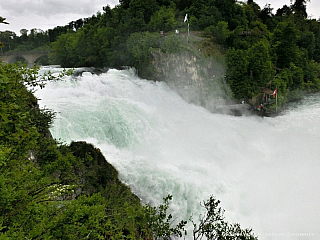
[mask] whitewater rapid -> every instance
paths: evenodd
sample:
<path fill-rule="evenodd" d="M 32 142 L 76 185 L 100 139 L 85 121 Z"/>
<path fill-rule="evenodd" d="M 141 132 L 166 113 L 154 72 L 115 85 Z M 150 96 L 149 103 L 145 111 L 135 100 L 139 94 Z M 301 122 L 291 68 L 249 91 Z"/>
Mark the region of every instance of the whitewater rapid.
<path fill-rule="evenodd" d="M 251 227 L 260 239 L 320 239 L 320 192 L 318 188 L 320 181 L 319 173 L 320 139 L 320 96 L 314 95 L 293 106 L 282 115 L 275 118 L 239 117 L 211 113 L 204 108 L 187 103 L 164 83 L 144 80 L 137 77 L 132 70 L 111 70 L 99 76 L 86 73 L 76 78 L 68 77 L 61 81 L 48 83 L 44 89 L 36 91 L 40 106 L 54 110 L 58 114 L 51 129 L 53 137 L 62 142 L 67 142 L 82 140 L 92 143 L 102 151 L 108 162 L 115 166 L 119 172 L 121 180 L 130 186 L 144 202 L 159 205 L 168 194 L 174 195 L 170 210 L 178 219 L 188 220 L 192 214 L 195 219 L 202 210 L 199 203 L 213 195 L 221 201 L 221 206 L 226 210 L 225 215 L 228 222 L 239 222 L 243 228 Z"/>

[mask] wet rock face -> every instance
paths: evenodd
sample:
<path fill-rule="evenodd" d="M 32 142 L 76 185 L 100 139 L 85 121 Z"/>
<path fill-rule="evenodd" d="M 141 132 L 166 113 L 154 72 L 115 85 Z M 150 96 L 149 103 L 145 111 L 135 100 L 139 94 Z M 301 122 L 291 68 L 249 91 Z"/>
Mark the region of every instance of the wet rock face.
<path fill-rule="evenodd" d="M 108 68 L 102 68 L 88 67 L 85 67 L 81 68 L 74 70 L 74 74 L 73 74 L 75 77 L 82 76 L 82 74 L 86 72 L 90 72 L 92 74 L 101 75 L 99 74 L 105 73 L 110 69 Z"/>
<path fill-rule="evenodd" d="M 158 81 L 164 81 L 174 90 L 188 102 L 205 107 L 209 110 L 214 111 L 215 106 L 224 104 L 226 85 L 224 82 L 225 70 L 222 64 L 212 58 L 203 57 L 200 53 L 196 55 L 192 53 L 187 52 L 176 54 L 167 54 L 160 51 L 154 51 L 153 54 L 154 58 L 153 62 L 154 74 L 154 79 Z"/>

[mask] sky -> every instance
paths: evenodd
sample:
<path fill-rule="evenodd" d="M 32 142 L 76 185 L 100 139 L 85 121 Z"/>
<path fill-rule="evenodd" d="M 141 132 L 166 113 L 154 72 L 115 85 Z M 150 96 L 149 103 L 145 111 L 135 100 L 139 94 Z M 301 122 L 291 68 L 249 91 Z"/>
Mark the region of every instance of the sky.
<path fill-rule="evenodd" d="M 9 25 L 0 24 L 0 31 L 5 31 L 7 30 L 12 31 L 19 35 L 21 29 L 25 29 L 29 30 L 35 28 L 45 30 L 51 29 L 57 26 L 65 26 L 70 22 L 82 18 L 90 17 L 100 11 L 102 11 L 102 7 L 108 5 L 112 8 L 120 2 L 116 0 L 42 0 L 0 0 L 0 16 L 6 18 L 6 21 L 10 23 Z M 267 3 L 273 8 L 275 13 L 277 9 L 282 7 L 284 5 L 290 5 L 290 0 L 254 0 L 262 9 Z M 311 0 L 311 2 L 307 4 L 307 13 L 313 18 L 320 19 L 320 0 Z"/>
<path fill-rule="evenodd" d="M 5 18 L 9 25 L 5 24 L 0 24 L 0 31 L 5 31 L 7 30 L 12 31 L 19 35 L 21 29 L 25 29 L 29 30 L 35 28 L 45 30 L 51 29 L 57 26 L 64 26 L 73 21 L 83 18 L 91 17 L 91 16 L 99 11 L 103 11 L 103 6 L 109 5 L 112 9 L 116 4 L 120 4 L 118 0 L 0 0 L 0 16 Z"/>

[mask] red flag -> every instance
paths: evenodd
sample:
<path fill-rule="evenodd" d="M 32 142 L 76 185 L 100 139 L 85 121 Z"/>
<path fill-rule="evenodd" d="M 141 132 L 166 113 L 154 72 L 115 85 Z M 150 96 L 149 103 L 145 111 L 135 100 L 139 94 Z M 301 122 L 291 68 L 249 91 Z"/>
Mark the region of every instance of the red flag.
<path fill-rule="evenodd" d="M 276 88 L 273 93 L 273 97 L 275 97 L 277 93 L 277 88 Z"/>

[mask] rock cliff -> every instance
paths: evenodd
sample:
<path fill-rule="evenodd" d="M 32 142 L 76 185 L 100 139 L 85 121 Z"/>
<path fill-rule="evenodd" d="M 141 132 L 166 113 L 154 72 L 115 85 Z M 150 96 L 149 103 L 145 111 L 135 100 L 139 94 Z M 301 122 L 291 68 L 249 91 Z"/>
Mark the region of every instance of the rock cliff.
<path fill-rule="evenodd" d="M 152 63 L 154 70 L 154 79 L 158 81 L 164 81 L 183 98 L 188 102 L 203 106 L 204 107 L 213 112 L 221 110 L 221 106 L 225 105 L 226 99 L 230 92 L 225 83 L 225 68 L 223 62 L 213 58 L 214 57 L 205 57 L 200 48 L 195 51 L 185 51 L 177 54 L 170 54 L 164 53 L 159 50 L 152 52 L 154 58 Z"/>

